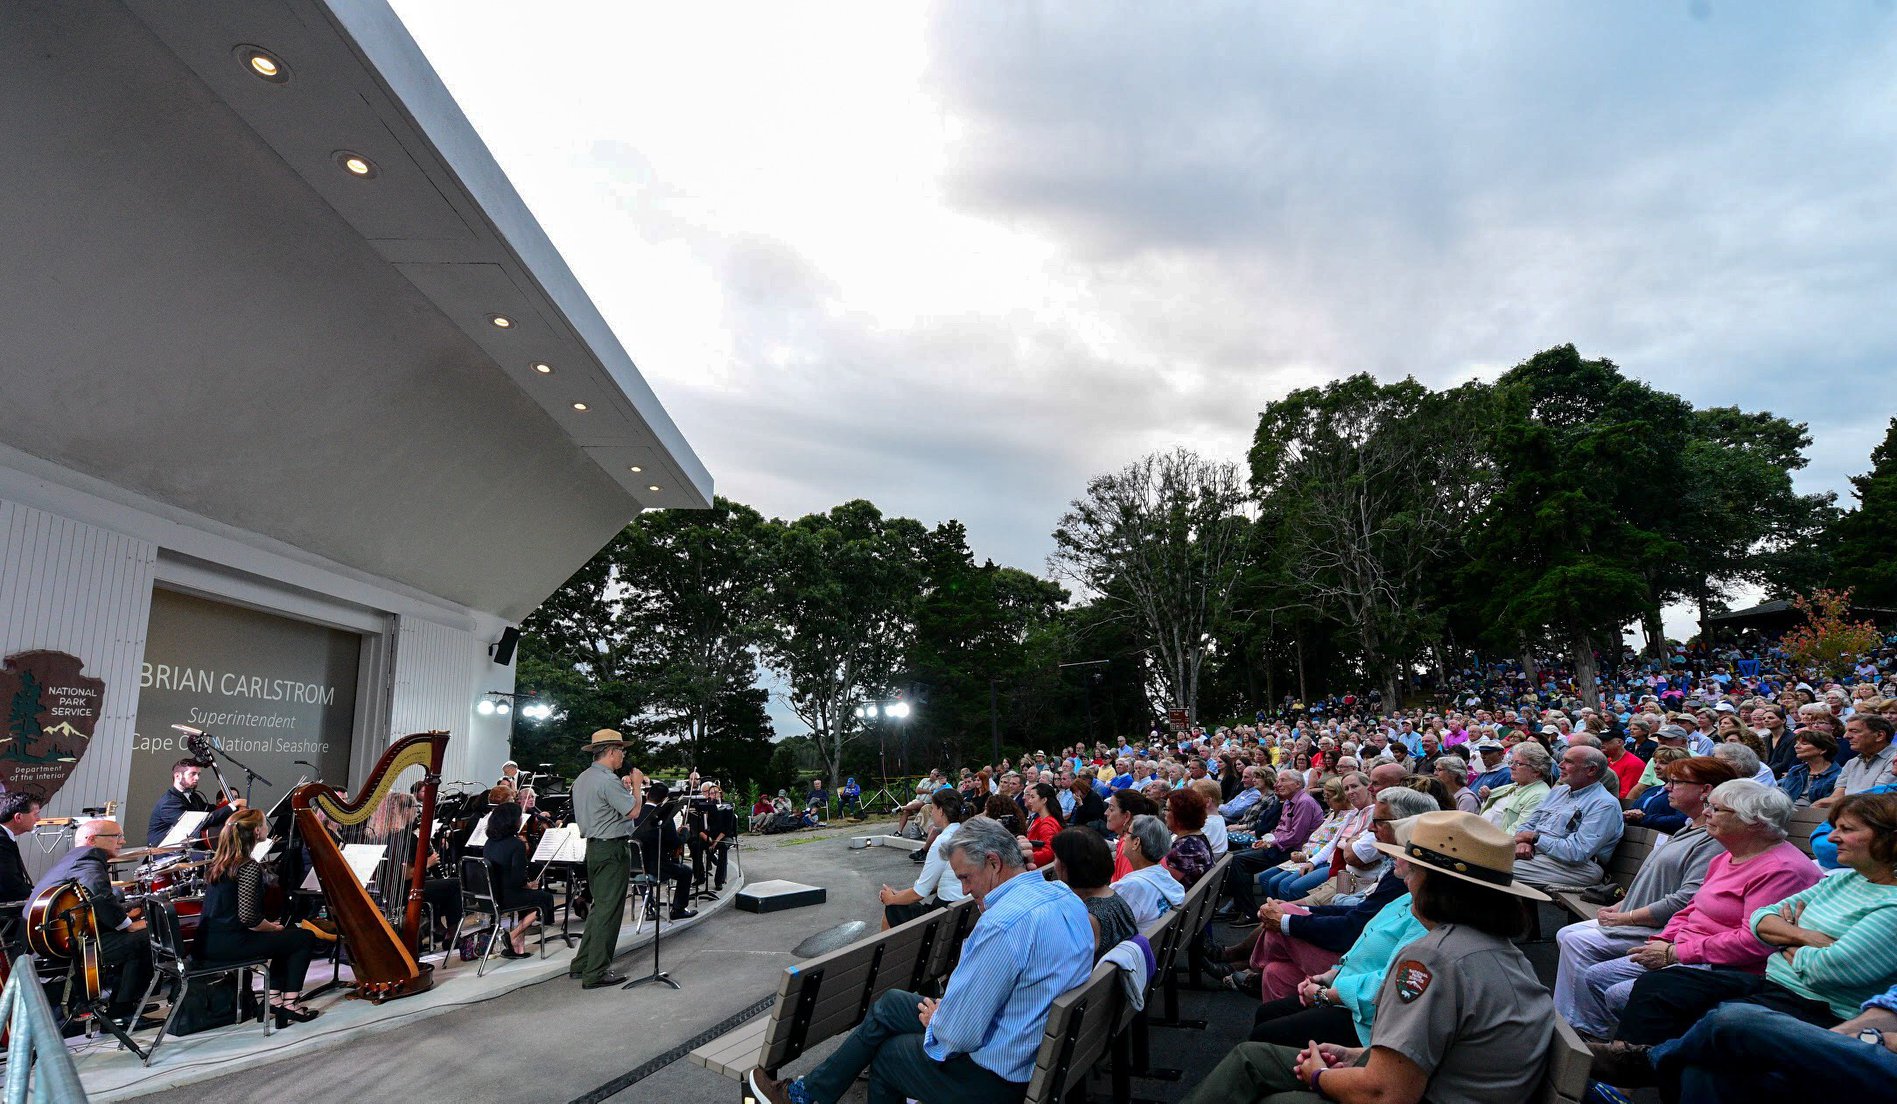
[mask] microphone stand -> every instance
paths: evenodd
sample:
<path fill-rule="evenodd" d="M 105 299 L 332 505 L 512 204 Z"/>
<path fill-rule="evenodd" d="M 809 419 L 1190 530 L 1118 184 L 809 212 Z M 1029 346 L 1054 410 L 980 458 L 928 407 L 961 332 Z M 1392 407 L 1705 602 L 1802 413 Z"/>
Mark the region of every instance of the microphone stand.
<path fill-rule="evenodd" d="M 630 989 L 643 983 L 657 983 L 665 985 L 676 991 L 681 989 L 679 983 L 660 967 L 660 949 L 662 928 L 667 910 L 660 900 L 666 886 L 663 878 L 645 870 L 642 846 L 636 841 L 629 841 L 640 861 L 641 873 L 633 877 L 632 884 L 644 888 L 647 900 L 638 907 L 652 909 L 654 922 L 653 957 L 653 969 L 651 974 L 630 980 L 621 989 Z M 643 915 L 635 925 L 635 933 L 643 921 Z"/>

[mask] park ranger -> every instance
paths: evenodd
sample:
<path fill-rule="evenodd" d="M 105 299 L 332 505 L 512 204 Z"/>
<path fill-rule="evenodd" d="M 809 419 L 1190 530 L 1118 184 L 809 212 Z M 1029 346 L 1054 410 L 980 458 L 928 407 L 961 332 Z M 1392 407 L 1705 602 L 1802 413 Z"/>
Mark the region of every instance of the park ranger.
<path fill-rule="evenodd" d="M 618 730 L 598 729 L 583 749 L 592 755 L 593 762 L 573 783 L 571 794 L 574 821 L 586 842 L 585 863 L 592 902 L 581 942 L 569 971 L 587 990 L 623 983 L 627 978 L 610 970 L 622 921 L 630 870 L 629 840 L 644 803 L 645 776 L 635 767 L 622 780 L 617 773 L 623 764 L 626 744 Z"/>

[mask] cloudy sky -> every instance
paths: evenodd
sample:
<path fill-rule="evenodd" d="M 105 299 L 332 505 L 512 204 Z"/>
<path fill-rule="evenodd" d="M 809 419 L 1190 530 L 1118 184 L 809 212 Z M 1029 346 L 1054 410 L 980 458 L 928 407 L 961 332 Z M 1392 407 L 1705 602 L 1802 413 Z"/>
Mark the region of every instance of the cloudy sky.
<path fill-rule="evenodd" d="M 1738 4 L 1721 0 L 1489 4 L 841 2 L 695 5 L 557 0 L 394 0 L 395 7 L 716 478 L 720 493 L 787 517 L 859 496 L 928 522 L 961 517 L 978 555 L 1041 571 L 1055 520 L 1091 475 L 1176 443 L 1241 460 L 1261 407 L 1290 389 L 1361 371 L 1441 385 L 1494 374 L 1546 346 L 1566 342 L 1698 403 L 1763 407 L 1809 422 L 1817 439 L 1803 489 L 1845 489 L 1897 407 L 1897 12 L 1887 0 Z"/>

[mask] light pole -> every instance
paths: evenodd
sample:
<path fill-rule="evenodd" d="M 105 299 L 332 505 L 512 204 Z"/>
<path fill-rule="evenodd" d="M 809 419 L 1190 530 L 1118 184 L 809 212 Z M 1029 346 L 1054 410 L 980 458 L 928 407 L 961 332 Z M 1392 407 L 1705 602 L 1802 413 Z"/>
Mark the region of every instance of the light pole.
<path fill-rule="evenodd" d="M 868 702 L 855 707 L 854 713 L 857 718 L 872 727 L 877 735 L 883 785 L 881 790 L 864 801 L 863 807 L 867 812 L 876 797 L 886 798 L 893 808 L 902 804 L 888 789 L 887 751 L 884 730 L 879 722 L 883 718 L 898 721 L 906 720 L 912 714 L 912 708 L 907 702 L 896 700 L 888 702 Z M 906 760 L 906 739 L 902 754 Z M 899 759 L 899 765 L 906 769 L 906 764 Z"/>

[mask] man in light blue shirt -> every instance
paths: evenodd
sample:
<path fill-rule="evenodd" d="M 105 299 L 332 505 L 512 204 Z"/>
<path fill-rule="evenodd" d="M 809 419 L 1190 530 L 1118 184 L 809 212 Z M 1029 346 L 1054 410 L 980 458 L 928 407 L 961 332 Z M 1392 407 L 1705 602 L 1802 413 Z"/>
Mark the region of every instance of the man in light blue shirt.
<path fill-rule="evenodd" d="M 1559 768 L 1562 781 L 1520 825 L 1516 835 L 1515 879 L 1539 888 L 1595 885 L 1605 880 L 1604 865 L 1621 838 L 1624 826 L 1620 801 L 1601 783 L 1611 770 L 1605 755 L 1598 749 L 1579 744 L 1563 752 Z"/>
<path fill-rule="evenodd" d="M 1219 807 L 1218 812 L 1229 824 L 1257 805 L 1263 797 L 1260 770 L 1254 766 L 1248 766 L 1243 770 L 1241 777 L 1244 788 L 1229 801 Z"/>
<path fill-rule="evenodd" d="M 837 1050 L 803 1078 L 778 1082 L 756 1068 L 746 1076 L 753 1094 L 773 1104 L 836 1104 L 867 1067 L 869 1104 L 901 1104 L 909 1098 L 941 1104 L 1018 1102 L 1030 1080 L 1051 1003 L 1062 993 L 1087 981 L 1093 966 L 1094 941 L 1084 904 L 1064 883 L 1048 882 L 1040 872 L 1027 871 L 1014 834 L 990 817 L 965 820 L 948 848 L 949 862 L 964 889 L 981 902 L 982 915 L 970 933 L 940 1002 L 897 989 L 884 993 Z"/>

